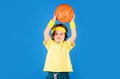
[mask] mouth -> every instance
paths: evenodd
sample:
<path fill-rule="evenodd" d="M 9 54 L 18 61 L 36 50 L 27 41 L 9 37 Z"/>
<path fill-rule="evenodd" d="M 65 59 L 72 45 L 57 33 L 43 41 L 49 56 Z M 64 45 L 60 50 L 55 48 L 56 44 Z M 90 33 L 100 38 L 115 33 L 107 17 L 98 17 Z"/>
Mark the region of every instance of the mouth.
<path fill-rule="evenodd" d="M 60 39 L 62 38 L 58 38 L 56 39 Z"/>

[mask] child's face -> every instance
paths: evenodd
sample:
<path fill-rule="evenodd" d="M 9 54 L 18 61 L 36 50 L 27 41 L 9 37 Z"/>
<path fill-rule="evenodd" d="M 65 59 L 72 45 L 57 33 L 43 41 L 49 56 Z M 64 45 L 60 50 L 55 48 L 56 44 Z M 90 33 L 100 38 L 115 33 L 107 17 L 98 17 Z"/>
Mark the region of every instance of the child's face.
<path fill-rule="evenodd" d="M 54 37 L 53 37 L 55 41 L 59 43 L 63 41 L 64 41 L 65 37 L 65 33 L 61 31 L 57 30 L 59 31 L 55 31 L 55 33 Z"/>

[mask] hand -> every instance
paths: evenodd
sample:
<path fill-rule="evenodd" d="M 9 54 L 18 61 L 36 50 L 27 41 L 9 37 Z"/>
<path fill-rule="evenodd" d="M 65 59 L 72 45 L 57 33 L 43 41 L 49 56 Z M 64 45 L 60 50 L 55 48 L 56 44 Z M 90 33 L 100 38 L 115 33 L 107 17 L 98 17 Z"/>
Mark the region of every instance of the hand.
<path fill-rule="evenodd" d="M 56 15 L 54 13 L 54 16 L 52 20 L 56 21 Z"/>
<path fill-rule="evenodd" d="M 74 21 L 75 17 L 75 13 L 73 17 L 71 20 L 72 21 Z"/>

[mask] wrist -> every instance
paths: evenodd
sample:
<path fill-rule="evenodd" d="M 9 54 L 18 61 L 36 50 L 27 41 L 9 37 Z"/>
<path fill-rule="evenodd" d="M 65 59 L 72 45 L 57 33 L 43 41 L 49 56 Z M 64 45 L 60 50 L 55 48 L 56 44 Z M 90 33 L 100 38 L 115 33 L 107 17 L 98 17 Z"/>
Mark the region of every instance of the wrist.
<path fill-rule="evenodd" d="M 70 29 L 75 29 L 76 27 L 75 22 L 74 21 L 70 21 Z"/>
<path fill-rule="evenodd" d="M 50 20 L 47 26 L 51 28 L 52 28 L 55 23 L 55 20 L 51 19 L 53 20 Z"/>

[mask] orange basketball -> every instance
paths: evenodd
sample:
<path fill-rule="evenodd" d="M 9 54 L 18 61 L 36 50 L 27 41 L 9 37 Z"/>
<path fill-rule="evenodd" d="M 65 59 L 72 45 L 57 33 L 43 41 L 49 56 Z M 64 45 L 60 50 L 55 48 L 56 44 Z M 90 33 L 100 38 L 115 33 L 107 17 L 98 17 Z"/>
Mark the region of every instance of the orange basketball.
<path fill-rule="evenodd" d="M 62 4 L 58 6 L 55 11 L 56 19 L 61 22 L 71 22 L 69 21 L 73 18 L 74 14 L 74 11 L 72 7 L 70 5 L 66 4 Z"/>

